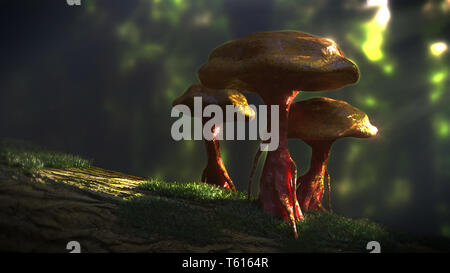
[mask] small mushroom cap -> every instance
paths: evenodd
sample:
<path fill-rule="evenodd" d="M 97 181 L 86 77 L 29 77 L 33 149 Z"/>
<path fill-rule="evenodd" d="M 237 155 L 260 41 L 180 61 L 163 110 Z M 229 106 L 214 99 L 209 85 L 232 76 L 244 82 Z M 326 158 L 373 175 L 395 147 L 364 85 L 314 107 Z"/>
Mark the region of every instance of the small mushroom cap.
<path fill-rule="evenodd" d="M 199 69 L 198 75 L 203 85 L 213 88 L 229 88 L 258 93 L 268 87 L 273 88 L 273 92 L 280 92 L 288 90 L 313 91 L 320 91 L 336 89 L 348 84 L 355 83 L 359 78 L 359 70 L 353 62 L 345 58 L 342 52 L 333 41 L 297 31 L 286 31 L 284 32 L 262 32 L 251 34 L 241 39 L 228 42 L 218 47 L 210 54 L 208 62 Z"/>
<path fill-rule="evenodd" d="M 245 118 L 250 120 L 255 117 L 255 111 L 249 106 L 246 98 L 243 94 L 236 90 L 230 89 L 214 89 L 208 88 L 204 86 L 200 83 L 195 83 L 188 88 L 185 93 L 180 96 L 173 101 L 172 106 L 174 106 L 182 104 L 188 106 L 192 114 L 194 109 L 194 97 L 202 97 L 202 107 L 205 107 L 209 105 L 217 105 L 225 111 L 226 109 L 226 105 L 230 105 L 237 106 L 237 111 L 239 115 L 243 115 Z"/>
<path fill-rule="evenodd" d="M 293 138 L 299 138 L 305 141 L 333 141 L 339 138 L 346 137 L 368 138 L 377 135 L 378 129 L 370 123 L 368 116 L 363 112 L 344 101 L 331 99 L 332 98 L 321 97 L 292 103 L 289 115 L 289 122 L 288 137 Z"/>

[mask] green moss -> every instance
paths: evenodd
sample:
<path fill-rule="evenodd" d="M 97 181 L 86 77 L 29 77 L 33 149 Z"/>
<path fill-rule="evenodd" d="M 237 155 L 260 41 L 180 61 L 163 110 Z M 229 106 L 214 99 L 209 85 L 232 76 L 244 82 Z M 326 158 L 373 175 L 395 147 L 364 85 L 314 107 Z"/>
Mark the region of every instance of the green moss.
<path fill-rule="evenodd" d="M 378 241 L 383 247 L 390 251 L 395 251 L 396 248 L 392 234 L 383 227 L 366 219 L 351 219 L 335 214 L 316 212 L 311 212 L 306 215 L 305 220 L 297 225 L 300 239 L 296 241 L 288 241 L 287 247 L 292 250 L 299 249 L 309 252 L 322 252 L 326 251 L 339 252 L 367 252 L 366 246 L 369 241 Z"/>
<path fill-rule="evenodd" d="M 223 239 L 226 233 L 232 231 L 275 238 L 280 238 L 279 233 L 290 232 L 288 226 L 284 223 L 263 213 L 258 207 L 254 198 L 248 201 L 245 192 L 234 192 L 203 183 L 194 183 L 166 182 L 159 179 L 153 179 L 137 187 L 141 190 L 154 194 L 143 197 L 132 198 L 123 202 L 119 213 L 127 223 L 131 223 L 152 233 L 156 232 L 174 237 L 182 241 L 201 243 L 215 243 L 219 237 Z"/>
<path fill-rule="evenodd" d="M 4 164 L 11 167 L 17 167 L 26 172 L 27 173 L 31 173 L 44 168 L 58 168 L 81 167 L 87 167 L 91 165 L 91 161 L 82 158 L 78 156 L 56 152 L 50 151 L 23 141 L 7 139 L 0 139 L 0 163 Z"/>
<path fill-rule="evenodd" d="M 246 196 L 243 192 L 234 192 L 204 183 L 199 183 L 193 182 L 189 183 L 173 182 L 166 182 L 159 179 L 152 179 L 139 185 L 139 189 L 155 193 L 161 196 L 178 198 L 203 202 L 218 202 L 226 200 L 245 200 Z"/>
<path fill-rule="evenodd" d="M 207 211 L 203 211 L 199 208 L 191 206 L 184 202 L 175 201 L 170 199 L 158 197 L 152 198 L 132 198 L 122 202 L 119 211 L 120 218 L 128 225 L 132 225 L 151 235 L 158 235 L 174 237 L 182 241 L 191 242 L 196 242 L 199 244 L 205 244 L 210 243 L 220 235 L 220 230 L 217 225 L 217 222 L 213 213 Z"/>
<path fill-rule="evenodd" d="M 219 243 L 227 240 L 227 234 L 234 232 L 267 238 L 279 243 L 280 251 L 295 252 L 368 252 L 365 247 L 369 241 L 380 241 L 384 251 L 395 251 L 399 249 L 394 235 L 381 226 L 366 219 L 352 219 L 334 214 L 319 212 L 305 214 L 305 220 L 297 224 L 299 239 L 294 241 L 292 230 L 286 223 L 263 212 L 255 199 L 247 201 L 244 192 L 232 192 L 203 183 L 168 183 L 155 178 L 139 186 L 141 190 L 150 192 L 153 194 L 123 201 L 120 207 L 120 214 L 125 222 L 152 234 L 162 234 L 179 240 L 197 244 L 204 244 Z"/>
<path fill-rule="evenodd" d="M 171 199 L 155 196 L 157 197 L 143 197 L 133 198 L 123 201 L 119 210 L 119 214 L 127 225 L 131 224 L 135 227 L 141 228 L 145 232 L 151 234 L 159 234 L 169 236 L 177 240 L 200 245 L 216 243 L 226 240 L 226 237 L 229 232 L 236 232 L 267 237 L 280 239 L 279 232 L 283 233 L 289 232 L 288 226 L 278 220 L 268 216 L 263 213 L 251 202 L 234 203 L 233 201 L 214 206 L 204 206 L 196 204 L 192 204 L 187 201 Z"/>

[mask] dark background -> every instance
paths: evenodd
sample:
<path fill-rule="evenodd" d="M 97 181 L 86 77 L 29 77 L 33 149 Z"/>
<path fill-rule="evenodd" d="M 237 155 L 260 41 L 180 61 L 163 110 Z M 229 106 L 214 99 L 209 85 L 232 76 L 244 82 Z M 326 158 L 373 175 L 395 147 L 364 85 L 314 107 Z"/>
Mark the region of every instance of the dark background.
<path fill-rule="evenodd" d="M 450 42 L 450 1 L 386 1 L 369 8 L 366 1 L 353 0 L 343 1 L 322 0 L 306 1 L 284 0 L 137 0 L 121 1 L 117 0 L 81 1 L 81 6 L 68 6 L 65 0 L 38 1 L 15 0 L 0 2 L 0 136 L 27 140 L 43 146 L 92 158 L 97 166 L 149 177 L 161 177 L 168 181 L 198 181 L 206 161 L 203 143 L 199 141 L 173 141 L 170 135 L 171 124 L 175 119 L 170 117 L 171 101 L 197 80 L 196 71 L 215 47 L 227 41 L 258 31 L 283 30 L 298 30 L 334 39 L 347 56 L 358 64 L 362 75 L 358 84 L 330 92 L 300 93 L 296 101 L 320 95 L 345 100 L 368 113 L 373 124 L 379 128 L 379 136 L 373 139 L 343 139 L 334 144 L 329 164 L 334 210 L 340 214 L 353 217 L 369 217 L 391 227 L 450 236 L 450 138 L 449 51 L 434 55 L 429 46 L 437 42 Z M 221 141 L 221 147 L 226 166 L 239 190 L 245 190 L 251 164 L 258 141 Z M 310 149 L 299 140 L 289 140 L 289 147 L 300 173 L 305 173 L 309 165 Z M 262 103 L 257 95 L 248 94 L 249 103 Z"/>

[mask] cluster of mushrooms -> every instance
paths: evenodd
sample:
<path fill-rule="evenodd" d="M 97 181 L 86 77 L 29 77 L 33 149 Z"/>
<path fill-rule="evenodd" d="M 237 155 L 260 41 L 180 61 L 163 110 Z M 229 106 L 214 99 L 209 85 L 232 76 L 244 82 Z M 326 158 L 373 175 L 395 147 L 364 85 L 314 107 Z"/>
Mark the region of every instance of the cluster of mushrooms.
<path fill-rule="evenodd" d="M 184 104 L 192 109 L 194 97 L 201 97 L 204 106 L 211 104 L 217 105 L 225 109 L 226 105 L 238 106 L 240 113 L 248 120 L 252 119 L 256 113 L 248 106 L 245 96 L 239 91 L 259 94 L 269 109 L 273 104 L 279 107 L 279 144 L 277 149 L 267 153 L 259 185 L 259 202 L 263 210 L 270 215 L 281 218 L 292 226 L 295 237 L 297 238 L 296 221 L 304 219 L 302 211 L 315 210 L 325 210 L 322 205 L 324 190 L 324 180 L 327 179 L 329 209 L 331 209 L 329 194 L 330 186 L 330 177 L 327 171 L 327 163 L 333 141 L 343 137 L 367 138 L 377 134 L 377 128 L 372 125 L 365 113 L 343 101 L 322 97 L 292 103 L 299 91 L 323 91 L 337 89 L 357 82 L 359 78 L 358 68 L 352 61 L 348 60 L 333 41 L 298 31 L 284 31 L 282 32 L 262 32 L 249 35 L 241 39 L 228 42 L 215 49 L 210 55 L 207 63 L 202 66 L 198 72 L 200 83 L 195 83 L 181 96 L 174 100 L 173 105 Z M 213 130 L 213 140 L 205 140 L 208 162 L 202 174 L 202 181 L 235 191 L 235 187 L 222 161 L 217 135 L 221 128 L 217 125 Z M 297 178 L 297 168 L 289 153 L 287 142 L 288 138 L 299 138 L 313 148 L 310 169 L 305 175 Z M 260 153 L 258 149 L 250 176 L 249 187 Z"/>

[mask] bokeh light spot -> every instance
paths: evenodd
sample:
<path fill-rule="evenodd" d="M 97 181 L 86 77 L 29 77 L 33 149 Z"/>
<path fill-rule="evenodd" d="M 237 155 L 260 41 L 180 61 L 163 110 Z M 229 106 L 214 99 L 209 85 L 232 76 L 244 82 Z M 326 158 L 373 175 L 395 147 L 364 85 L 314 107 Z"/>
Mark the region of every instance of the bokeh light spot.
<path fill-rule="evenodd" d="M 372 107 L 372 108 L 377 106 L 377 104 L 378 104 L 376 99 L 375 98 L 371 96 L 367 96 L 364 100 L 364 102 L 368 107 Z"/>
<path fill-rule="evenodd" d="M 392 207 L 396 207 L 404 205 L 410 201 L 411 199 L 412 192 L 412 188 L 410 183 L 407 179 L 403 178 L 398 178 L 393 181 L 392 186 L 391 192 L 387 195 L 386 200 L 387 204 Z"/>
<path fill-rule="evenodd" d="M 447 76 L 447 71 L 439 71 L 441 72 L 437 72 L 433 74 L 432 73 L 431 79 L 430 79 L 433 84 L 438 84 L 444 81 Z"/>
<path fill-rule="evenodd" d="M 444 42 L 435 42 L 430 45 L 430 51 L 432 55 L 438 57 L 445 53 L 448 49 L 448 47 L 446 43 Z"/>

